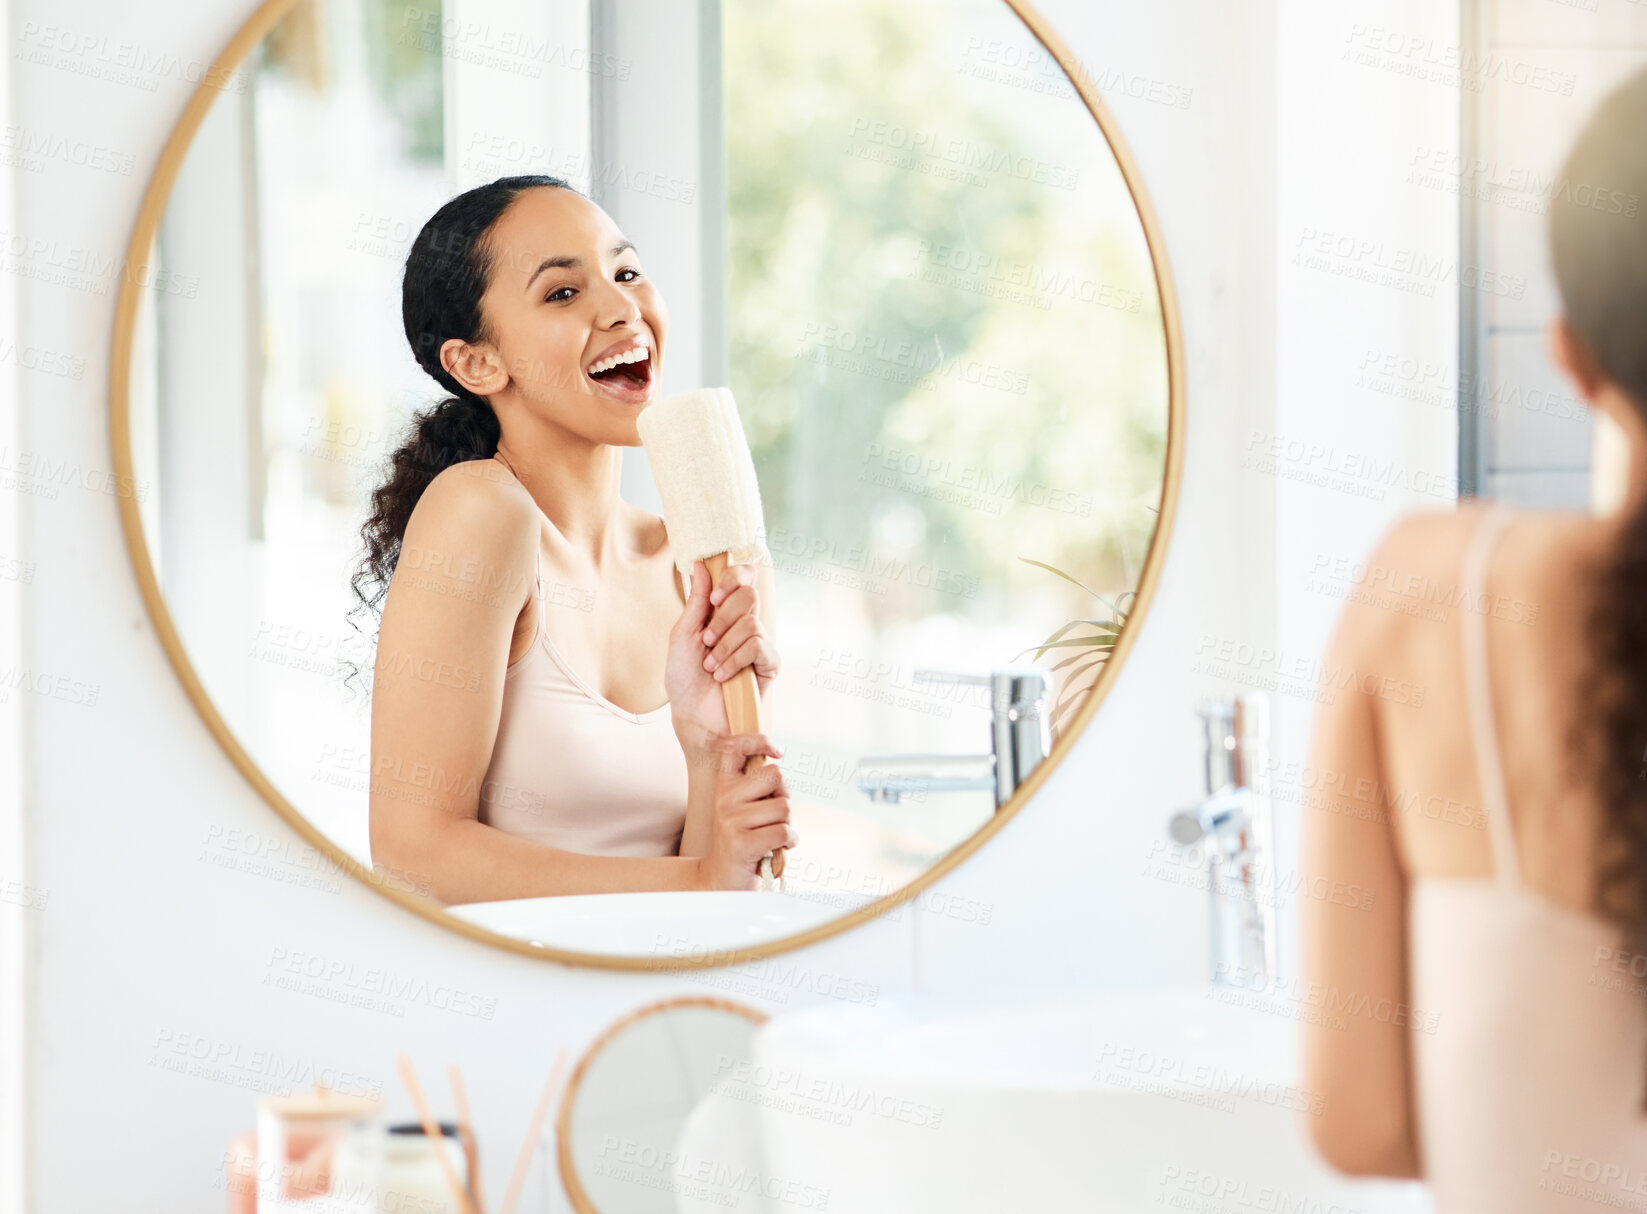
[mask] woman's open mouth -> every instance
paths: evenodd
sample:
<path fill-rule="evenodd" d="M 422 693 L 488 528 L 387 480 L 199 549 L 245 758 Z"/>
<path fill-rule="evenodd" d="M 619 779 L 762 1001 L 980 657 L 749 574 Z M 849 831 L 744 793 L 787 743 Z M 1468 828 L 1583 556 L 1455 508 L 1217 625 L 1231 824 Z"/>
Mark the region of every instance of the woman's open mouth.
<path fill-rule="evenodd" d="M 634 342 L 597 360 L 585 374 L 601 393 L 626 403 L 642 403 L 647 400 L 653 377 L 652 350 L 640 342 Z"/>

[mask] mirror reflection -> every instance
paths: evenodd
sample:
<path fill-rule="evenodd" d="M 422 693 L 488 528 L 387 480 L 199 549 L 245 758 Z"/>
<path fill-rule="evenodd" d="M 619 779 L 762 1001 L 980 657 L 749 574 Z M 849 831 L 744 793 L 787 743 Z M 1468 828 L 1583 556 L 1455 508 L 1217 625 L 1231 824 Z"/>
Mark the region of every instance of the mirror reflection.
<path fill-rule="evenodd" d="M 792 935 L 914 880 L 985 824 L 1075 721 L 1127 623 L 1163 504 L 1169 416 L 1167 343 L 1149 248 L 1126 178 L 1068 74 L 1004 0 L 845 1 L 827 12 L 800 3 L 468 4 L 463 13 L 393 0 L 294 0 L 246 64 L 247 88 L 217 96 L 170 190 L 154 256 L 196 290 L 142 300 L 129 403 L 146 541 L 165 601 L 210 702 L 282 798 L 347 855 L 478 925 L 550 947 L 613 954 L 657 952 L 661 921 L 676 942 L 722 948 Z M 761 490 L 765 546 L 722 576 L 723 604 L 679 573 L 636 417 L 668 396 L 727 385 Z M 731 744 L 709 652 L 759 684 L 765 736 Z M 785 898 L 748 897 L 781 847 Z"/>

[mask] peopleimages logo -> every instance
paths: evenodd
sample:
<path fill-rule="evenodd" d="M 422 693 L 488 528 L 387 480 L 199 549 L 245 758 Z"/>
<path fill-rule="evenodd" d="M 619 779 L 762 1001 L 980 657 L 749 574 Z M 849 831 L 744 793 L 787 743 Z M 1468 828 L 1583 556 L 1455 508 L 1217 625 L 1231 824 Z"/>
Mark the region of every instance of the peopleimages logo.
<path fill-rule="evenodd" d="M 266 964 L 270 972 L 265 982 L 275 987 L 285 986 L 297 978 L 337 988 L 338 1001 L 402 1015 L 399 1004 L 410 1003 L 491 1021 L 496 1011 L 496 999 L 377 966 L 364 966 L 352 961 L 322 956 L 314 953 L 277 947 L 273 949 Z"/>
<path fill-rule="evenodd" d="M 18 276 L 100 295 L 106 294 L 114 281 L 130 282 L 143 288 L 178 297 L 192 299 L 196 297 L 200 283 L 198 276 L 178 273 L 153 263 L 132 264 L 121 254 L 108 254 L 83 246 L 0 229 L 0 269 Z"/>
<path fill-rule="evenodd" d="M 866 1114 L 918 1128 L 940 1129 L 944 1110 L 871 1084 L 828 1076 L 813 1076 L 788 1067 L 778 1067 L 725 1053 L 717 1055 L 712 1074 L 719 1082 L 714 1091 L 729 1098 L 742 1099 L 818 1121 L 850 1126 L 855 1115 Z"/>
<path fill-rule="evenodd" d="M 1479 156 L 1470 156 L 1454 148 L 1433 148 L 1419 144 L 1410 158 L 1408 180 L 1416 184 L 1432 186 L 1448 182 L 1454 183 L 1452 191 L 1542 213 L 1547 212 L 1549 202 L 1558 199 L 1604 213 L 1634 217 L 1639 205 L 1639 195 L 1600 184 L 1573 180 L 1566 176 L 1548 175 L 1538 169 L 1514 165 L 1506 166 Z"/>
<path fill-rule="evenodd" d="M 1434 297 L 1437 286 L 1453 286 L 1497 297 L 1521 300 L 1528 284 L 1523 276 L 1496 272 L 1476 265 L 1459 263 L 1447 257 L 1392 244 L 1380 239 L 1304 226 L 1300 229 L 1289 264 L 1429 298 Z"/>
<path fill-rule="evenodd" d="M 739 950 L 725 949 L 704 949 L 694 941 L 665 933 L 655 936 L 652 955 L 711 961 L 719 967 L 715 974 L 700 977 L 742 976 L 780 992 L 796 990 L 829 997 L 864 1006 L 876 1006 L 880 993 L 879 986 L 848 975 L 825 970 L 817 970 L 788 956 L 768 958 L 734 964 L 728 964 Z"/>
<path fill-rule="evenodd" d="M 766 534 L 767 545 L 776 560 L 785 556 L 801 558 L 814 564 L 828 564 L 874 580 L 901 581 L 940 593 L 951 593 L 971 598 L 977 596 L 980 580 L 978 576 L 965 574 L 921 561 L 912 562 L 906 558 L 887 556 L 872 548 L 845 544 L 826 537 L 801 533 L 777 526 Z"/>
<path fill-rule="evenodd" d="M 50 159 L 77 166 L 127 176 L 131 176 L 136 162 L 133 155 L 55 133 L 13 124 L 0 128 L 0 150 L 21 158 L 32 160 Z"/>
<path fill-rule="evenodd" d="M 609 1133 L 602 1139 L 594 1172 L 614 1180 L 675 1193 L 721 1205 L 741 1206 L 738 1195 L 756 1195 L 767 1203 L 779 1203 L 802 1210 L 827 1211 L 830 1189 L 799 1179 L 766 1173 L 741 1163 L 732 1163 Z"/>
<path fill-rule="evenodd" d="M 162 1069 L 283 1096 L 307 1088 L 323 1086 L 340 1095 L 376 1098 L 382 1096 L 382 1081 L 303 1059 L 293 1058 L 269 1048 L 252 1048 L 207 1034 L 164 1027 L 156 1032 L 149 1063 Z"/>
<path fill-rule="evenodd" d="M 934 130 L 907 127 L 894 121 L 858 116 L 853 121 L 849 136 L 858 150 L 873 146 L 908 158 L 907 168 L 926 159 L 946 163 L 975 177 L 981 174 L 991 174 L 1073 191 L 1078 183 L 1079 169 L 1045 161 L 1006 149 L 980 144 L 972 139 L 950 135 Z"/>
<path fill-rule="evenodd" d="M 1482 92 L 1491 80 L 1571 97 L 1577 80 L 1575 76 L 1497 49 L 1474 49 L 1430 37 L 1357 22 L 1351 25 L 1340 60 L 1382 69 L 1419 80 Z"/>
<path fill-rule="evenodd" d="M 494 25 L 489 22 L 459 19 L 436 8 L 407 7 L 402 14 L 402 45 L 408 35 L 420 36 L 419 49 L 434 49 L 434 39 L 441 38 L 445 52 L 459 58 L 477 57 L 477 62 L 499 64 L 479 57 L 487 54 L 555 68 L 604 76 L 623 81 L 630 79 L 632 64 L 629 59 L 610 54 L 594 54 L 588 48 L 545 37 L 534 37 L 529 31 Z"/>
<path fill-rule="evenodd" d="M 1557 1172 L 1563 1178 L 1616 1189 L 1625 1194 L 1647 1194 L 1647 1170 L 1610 1160 L 1602 1160 L 1552 1148 L 1545 1151 L 1542 1168 L 1546 1173 Z M 1557 1191 L 1564 1191 L 1542 1180 L 1539 1187 Z"/>
<path fill-rule="evenodd" d="M 200 85 L 237 94 L 246 92 L 248 76 L 197 60 L 184 59 L 174 53 L 154 50 L 135 43 L 112 40 L 105 34 L 84 32 L 62 25 L 27 20 L 23 22 L 17 41 L 16 59 L 156 92 L 161 78 L 171 77 L 191 85 Z"/>
<path fill-rule="evenodd" d="M 931 482 L 938 486 L 979 495 L 981 500 L 1000 499 L 1063 513 L 1091 516 L 1094 497 L 1026 479 L 1020 474 L 998 473 L 976 464 L 956 462 L 948 457 L 871 442 L 866 445 L 863 461 L 867 468 L 859 476 L 859 480 L 894 488 Z M 896 475 L 882 477 L 880 470 Z"/>

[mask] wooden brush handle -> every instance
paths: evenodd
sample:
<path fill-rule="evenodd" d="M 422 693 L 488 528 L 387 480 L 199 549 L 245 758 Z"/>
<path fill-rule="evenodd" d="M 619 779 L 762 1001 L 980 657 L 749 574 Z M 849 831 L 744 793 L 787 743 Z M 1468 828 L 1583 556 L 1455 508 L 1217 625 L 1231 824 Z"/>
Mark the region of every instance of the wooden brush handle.
<path fill-rule="evenodd" d="M 758 685 L 753 666 L 747 666 L 721 684 L 731 735 L 763 732 Z M 719 582 L 728 564 L 727 554 L 723 553 L 706 558 L 705 563 L 711 579 L 711 590 Z M 778 849 L 772 856 L 771 872 L 774 877 L 782 876 L 785 865 L 785 849 Z M 748 757 L 744 769 L 745 774 L 765 765 L 767 756 L 756 754 Z"/>

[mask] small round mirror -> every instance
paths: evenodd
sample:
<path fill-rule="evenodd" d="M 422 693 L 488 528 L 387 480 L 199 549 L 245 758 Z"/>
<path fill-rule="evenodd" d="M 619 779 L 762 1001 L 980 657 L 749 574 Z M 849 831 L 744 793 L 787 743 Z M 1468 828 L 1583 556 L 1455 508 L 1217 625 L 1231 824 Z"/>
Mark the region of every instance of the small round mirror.
<path fill-rule="evenodd" d="M 746 1066 L 753 1038 L 768 1016 L 753 1007 L 713 997 L 679 997 L 644 1006 L 614 1024 L 585 1052 L 566 1088 L 557 1119 L 559 1171 L 572 1207 L 581 1214 L 676 1214 L 680 1211 L 737 1206 L 735 1188 L 713 1156 L 715 1143 L 724 1138 L 728 1160 L 736 1151 L 748 1109 L 728 1094 L 728 1080 Z"/>

